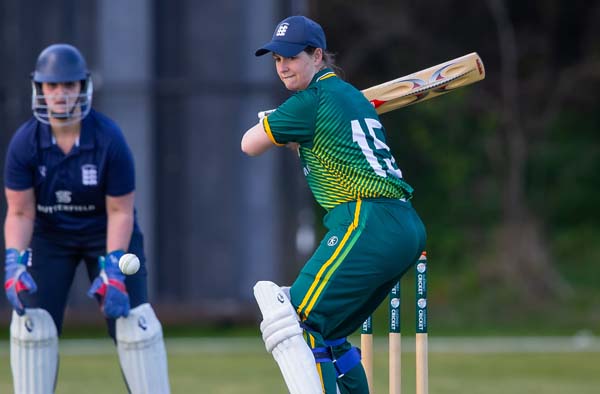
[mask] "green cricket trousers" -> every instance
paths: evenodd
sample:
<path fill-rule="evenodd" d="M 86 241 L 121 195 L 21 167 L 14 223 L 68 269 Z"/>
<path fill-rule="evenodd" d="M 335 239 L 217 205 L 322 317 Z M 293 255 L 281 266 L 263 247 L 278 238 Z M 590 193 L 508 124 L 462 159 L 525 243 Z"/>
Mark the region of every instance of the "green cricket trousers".
<path fill-rule="evenodd" d="M 305 265 L 291 288 L 291 300 L 302 321 L 307 342 L 312 349 L 328 349 L 332 360 L 339 359 L 353 347 L 344 338 L 356 331 L 367 317 L 371 315 L 387 296 L 392 287 L 409 268 L 417 261 L 425 247 L 426 234 L 424 225 L 409 201 L 380 198 L 361 200 L 340 204 L 328 212 L 324 219 L 324 224 L 328 231 L 313 255 Z M 336 394 L 336 381 L 342 394 L 347 393 L 359 394 L 368 393 L 366 378 L 361 364 L 352 362 L 353 368 L 340 372 L 330 360 L 316 363 L 327 394 Z"/>

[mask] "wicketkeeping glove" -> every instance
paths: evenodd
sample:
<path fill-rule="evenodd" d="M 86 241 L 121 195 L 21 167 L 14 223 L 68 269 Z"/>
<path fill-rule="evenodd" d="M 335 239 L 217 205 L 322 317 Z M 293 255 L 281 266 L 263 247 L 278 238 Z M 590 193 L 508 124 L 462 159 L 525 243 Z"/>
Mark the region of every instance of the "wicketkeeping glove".
<path fill-rule="evenodd" d="M 26 269 L 26 265 L 30 259 L 31 253 L 30 249 L 20 252 L 13 248 L 8 248 L 5 253 L 5 281 L 4 285 L 7 298 L 18 315 L 24 315 L 25 309 L 19 297 L 19 292 L 26 291 L 29 293 L 33 293 L 37 291 L 37 285 Z"/>
<path fill-rule="evenodd" d="M 100 298 L 101 309 L 106 317 L 110 318 L 127 317 L 129 313 L 130 307 L 129 298 L 124 281 L 126 276 L 120 270 L 118 266 L 119 259 L 125 253 L 121 249 L 110 253 L 105 256 L 100 256 L 99 259 L 100 274 L 94 280 L 88 292 L 88 296 L 92 297 L 96 296 Z"/>

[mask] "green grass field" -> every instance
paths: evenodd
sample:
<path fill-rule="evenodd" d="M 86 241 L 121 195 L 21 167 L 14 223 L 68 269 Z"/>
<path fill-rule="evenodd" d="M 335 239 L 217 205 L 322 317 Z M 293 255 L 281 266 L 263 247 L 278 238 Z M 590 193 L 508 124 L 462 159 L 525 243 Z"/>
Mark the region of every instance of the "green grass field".
<path fill-rule="evenodd" d="M 532 393 L 557 394 L 597 394 L 600 386 L 600 341 L 594 338 L 579 342 L 571 338 L 472 338 L 430 338 L 429 385 L 431 394 L 450 394 L 475 393 L 479 394 Z M 259 339 L 245 338 L 178 338 L 167 340 L 170 376 L 173 393 L 243 394 L 280 394 L 286 392 L 279 370 L 270 355 L 265 352 Z M 57 393 L 125 393 L 112 343 L 108 340 L 62 340 L 61 345 L 61 362 Z M 385 339 L 376 338 L 375 389 L 377 393 L 387 393 L 387 359 Z M 403 342 L 403 392 L 408 393 L 414 392 L 414 341 L 407 337 Z M 7 341 L 0 341 L 0 393 L 12 393 Z"/>

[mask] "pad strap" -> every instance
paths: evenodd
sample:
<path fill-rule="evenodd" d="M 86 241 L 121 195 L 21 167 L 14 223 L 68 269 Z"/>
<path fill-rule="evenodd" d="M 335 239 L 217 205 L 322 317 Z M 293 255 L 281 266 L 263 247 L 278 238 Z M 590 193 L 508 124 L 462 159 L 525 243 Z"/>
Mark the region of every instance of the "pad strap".
<path fill-rule="evenodd" d="M 328 347 L 319 347 L 312 349 L 315 360 L 317 363 L 332 362 L 337 372 L 337 378 L 340 378 L 361 362 L 361 357 L 360 350 L 356 347 L 351 348 L 338 358 L 334 358 L 332 348 L 334 346 L 340 346 L 346 342 L 346 338 L 339 338 L 341 339 L 330 340 L 326 340 L 325 343 Z"/>
<path fill-rule="evenodd" d="M 360 351 L 357 347 L 353 347 L 341 356 L 334 360 L 333 363 L 338 373 L 338 378 L 342 377 L 342 376 L 348 372 L 361 362 L 361 356 Z"/>
<path fill-rule="evenodd" d="M 327 346 L 331 347 L 340 346 L 347 342 L 346 336 L 342 338 L 331 340 L 324 340 L 324 342 Z"/>

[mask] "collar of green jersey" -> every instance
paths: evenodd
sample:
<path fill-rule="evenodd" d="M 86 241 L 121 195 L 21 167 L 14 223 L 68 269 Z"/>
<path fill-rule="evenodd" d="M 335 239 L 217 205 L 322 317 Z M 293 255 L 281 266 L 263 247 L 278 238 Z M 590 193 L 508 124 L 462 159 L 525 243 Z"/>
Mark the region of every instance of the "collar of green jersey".
<path fill-rule="evenodd" d="M 315 74 L 309 85 L 309 87 L 311 87 L 315 84 L 325 79 L 332 77 L 337 77 L 337 76 L 330 68 L 326 68 L 322 70 L 321 70 Z"/>

